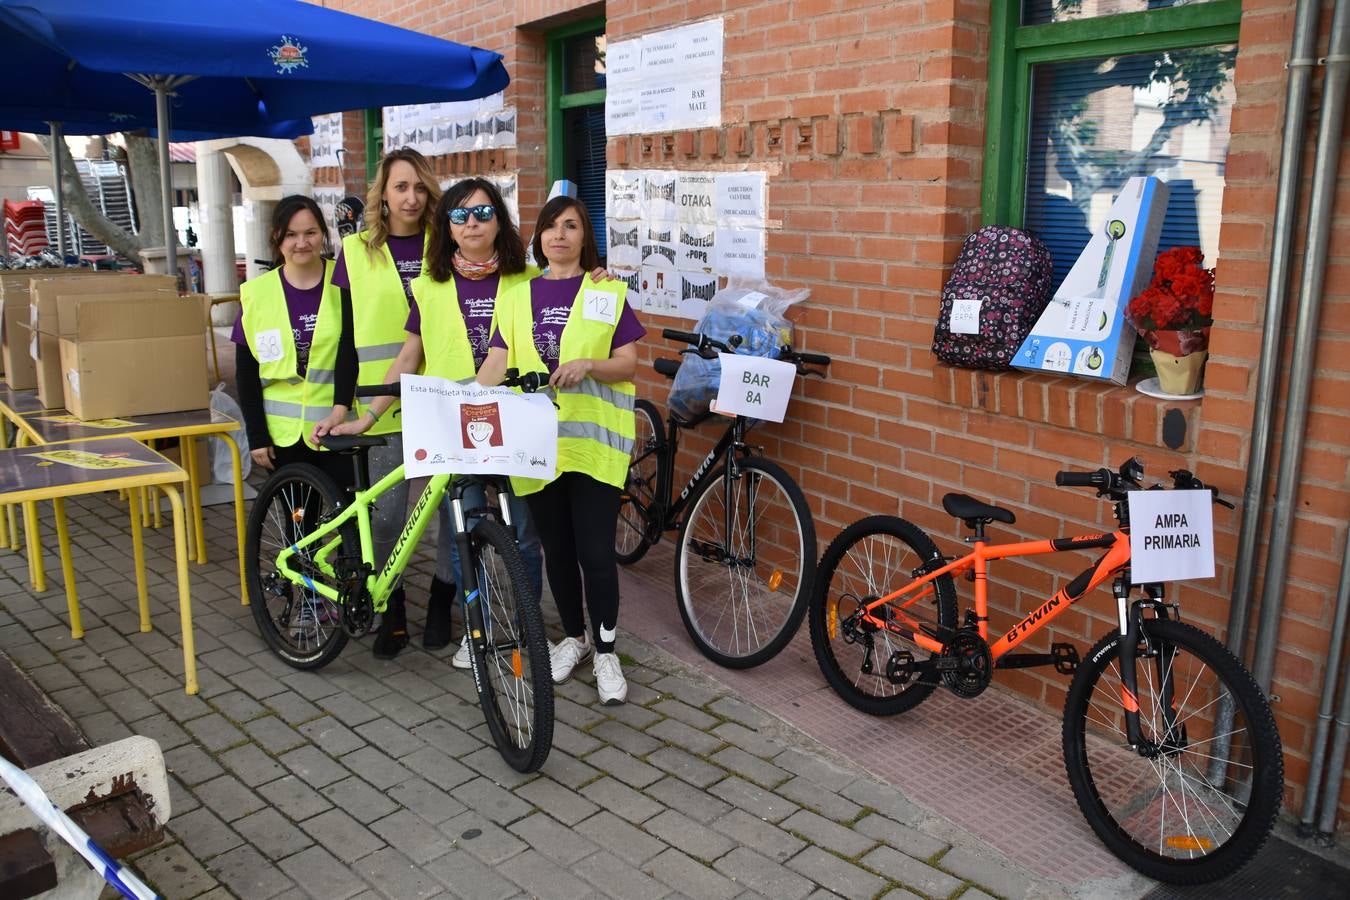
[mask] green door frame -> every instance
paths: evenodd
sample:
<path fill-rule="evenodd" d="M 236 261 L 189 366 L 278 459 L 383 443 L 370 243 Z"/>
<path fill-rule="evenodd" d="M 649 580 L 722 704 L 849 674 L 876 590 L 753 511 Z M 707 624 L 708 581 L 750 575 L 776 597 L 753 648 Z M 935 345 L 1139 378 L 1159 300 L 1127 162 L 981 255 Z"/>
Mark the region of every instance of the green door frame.
<path fill-rule="evenodd" d="M 568 38 L 595 30 L 604 30 L 606 22 L 605 17 L 597 17 L 570 24 L 548 33 L 546 37 L 546 85 L 547 181 L 549 185 L 563 177 L 564 139 L 562 132 L 562 114 L 564 109 L 604 103 L 606 90 L 602 88 L 590 91 L 570 94 L 563 94 L 563 42 Z"/>

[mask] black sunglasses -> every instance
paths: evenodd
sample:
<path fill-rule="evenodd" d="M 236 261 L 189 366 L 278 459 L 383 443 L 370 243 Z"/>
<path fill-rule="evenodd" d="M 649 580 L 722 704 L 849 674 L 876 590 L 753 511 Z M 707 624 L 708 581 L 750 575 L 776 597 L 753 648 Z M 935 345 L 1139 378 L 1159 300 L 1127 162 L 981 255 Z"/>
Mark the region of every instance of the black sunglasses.
<path fill-rule="evenodd" d="M 457 207 L 449 210 L 448 217 L 451 223 L 457 225 L 463 225 L 468 222 L 470 214 L 480 222 L 485 223 L 492 221 L 496 212 L 491 204 L 483 204 L 472 207 Z"/>

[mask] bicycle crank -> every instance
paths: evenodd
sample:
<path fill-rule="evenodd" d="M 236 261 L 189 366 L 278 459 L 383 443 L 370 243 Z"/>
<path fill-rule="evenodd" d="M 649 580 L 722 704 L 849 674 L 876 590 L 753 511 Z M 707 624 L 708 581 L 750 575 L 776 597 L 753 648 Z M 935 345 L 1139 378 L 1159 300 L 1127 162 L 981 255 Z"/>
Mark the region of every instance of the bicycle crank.
<path fill-rule="evenodd" d="M 984 691 L 991 682 L 993 674 L 992 656 L 988 644 L 974 629 L 966 627 L 958 630 L 952 641 L 945 645 L 942 653 L 935 662 L 944 683 L 957 696 L 968 699 L 976 697 Z"/>

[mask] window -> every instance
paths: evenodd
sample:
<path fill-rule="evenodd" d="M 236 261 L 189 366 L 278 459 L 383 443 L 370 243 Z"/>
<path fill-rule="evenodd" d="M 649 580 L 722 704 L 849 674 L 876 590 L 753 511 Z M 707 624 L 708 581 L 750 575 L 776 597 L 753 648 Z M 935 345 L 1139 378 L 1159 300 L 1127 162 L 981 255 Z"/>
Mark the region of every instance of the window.
<path fill-rule="evenodd" d="M 589 20 L 551 33 L 547 39 L 548 177 L 550 187 L 557 179 L 568 179 L 577 185 L 579 198 L 587 209 L 602 260 L 606 255 L 605 201 L 606 141 L 604 114 L 606 77 L 605 60 L 606 42 L 604 20 Z"/>
<path fill-rule="evenodd" d="M 1241 0 L 993 0 L 988 129 L 983 206 L 984 221 L 1022 226 L 1047 242 L 1055 259 L 1056 287 L 1075 261 L 1126 179 L 1136 175 L 1155 175 L 1169 183 L 1171 194 L 1160 247 L 1199 244 L 1210 261 L 1216 254 L 1233 89 L 1232 82 Z"/>

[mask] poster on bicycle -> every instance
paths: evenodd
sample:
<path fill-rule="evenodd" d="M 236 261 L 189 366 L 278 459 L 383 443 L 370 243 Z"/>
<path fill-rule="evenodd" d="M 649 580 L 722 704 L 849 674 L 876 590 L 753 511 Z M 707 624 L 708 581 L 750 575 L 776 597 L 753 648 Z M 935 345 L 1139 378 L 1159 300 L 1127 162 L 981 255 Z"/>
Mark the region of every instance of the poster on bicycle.
<path fill-rule="evenodd" d="M 476 383 L 460 384 L 442 378 L 406 374 L 401 377 L 402 416 L 405 475 L 410 478 L 441 474 L 492 474 L 551 479 L 555 473 L 557 443 L 557 412 L 550 399 L 543 394 L 521 394 L 505 387 L 484 388 Z"/>
<path fill-rule="evenodd" d="M 1152 491 L 1130 491 L 1128 495 L 1131 532 L 1131 578 L 1137 584 L 1210 578 L 1215 574 L 1212 510 L 1213 496 L 1209 490 L 1156 490 Z"/>

